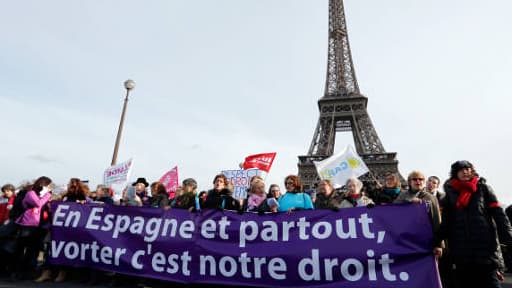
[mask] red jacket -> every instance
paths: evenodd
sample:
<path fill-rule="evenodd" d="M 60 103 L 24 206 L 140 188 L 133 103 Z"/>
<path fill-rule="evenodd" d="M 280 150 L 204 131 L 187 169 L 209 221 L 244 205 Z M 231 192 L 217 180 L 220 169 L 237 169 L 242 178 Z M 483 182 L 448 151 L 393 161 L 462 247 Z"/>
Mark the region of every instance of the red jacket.
<path fill-rule="evenodd" d="M 8 201 L 1 204 L 0 205 L 0 225 L 3 224 L 4 221 L 8 219 L 9 215 L 9 211 L 11 210 L 16 196 L 14 194 L 12 197 L 8 199 Z"/>

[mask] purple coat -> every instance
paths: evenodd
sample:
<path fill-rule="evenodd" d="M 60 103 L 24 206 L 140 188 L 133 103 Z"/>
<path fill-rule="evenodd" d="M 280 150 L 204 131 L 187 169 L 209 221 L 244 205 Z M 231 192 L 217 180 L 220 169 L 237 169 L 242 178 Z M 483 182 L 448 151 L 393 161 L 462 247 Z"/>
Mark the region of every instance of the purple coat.
<path fill-rule="evenodd" d="M 42 207 L 47 203 L 51 197 L 51 193 L 47 193 L 40 198 L 34 191 L 29 191 L 25 196 L 22 203 L 24 208 L 26 209 L 22 215 L 16 220 L 16 223 L 22 226 L 26 226 L 35 227 L 39 226 L 40 222 L 41 212 Z"/>

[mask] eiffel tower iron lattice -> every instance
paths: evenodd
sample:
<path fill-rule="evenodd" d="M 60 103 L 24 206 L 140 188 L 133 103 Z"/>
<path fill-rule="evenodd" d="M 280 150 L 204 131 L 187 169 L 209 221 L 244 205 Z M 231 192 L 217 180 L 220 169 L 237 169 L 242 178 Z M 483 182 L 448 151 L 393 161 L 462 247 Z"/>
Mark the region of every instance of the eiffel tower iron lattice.
<path fill-rule="evenodd" d="M 386 152 L 370 119 L 367 109 L 368 98 L 360 93 L 354 69 L 349 42 L 343 4 L 343 0 L 329 0 L 329 23 L 328 44 L 327 75 L 324 96 L 318 100 L 318 104 L 320 113 L 318 123 L 307 156 L 299 156 L 298 169 L 298 174 L 306 189 L 311 189 L 320 180 L 312 161 L 319 161 L 331 156 L 334 151 L 336 132 L 352 132 L 357 152 L 366 164 L 373 175 L 382 182 L 386 172 L 398 173 L 398 163 L 395 152 Z M 361 178 L 367 181 L 374 178 L 367 174 Z M 403 179 L 400 175 L 401 182 L 405 184 Z"/>

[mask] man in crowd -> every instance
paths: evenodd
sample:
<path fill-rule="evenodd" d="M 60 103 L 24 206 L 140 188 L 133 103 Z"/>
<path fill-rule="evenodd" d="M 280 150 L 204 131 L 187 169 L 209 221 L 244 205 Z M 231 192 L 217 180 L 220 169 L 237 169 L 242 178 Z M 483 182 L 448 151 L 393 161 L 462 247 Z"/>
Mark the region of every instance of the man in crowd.
<path fill-rule="evenodd" d="M 394 203 L 427 203 L 428 207 L 428 210 L 432 226 L 432 231 L 434 236 L 438 234 L 441 222 L 441 216 L 438 201 L 432 194 L 426 192 L 425 185 L 425 178 L 424 174 L 418 171 L 412 171 L 408 176 L 407 182 L 408 180 L 409 189 L 401 191 L 397 198 L 394 201 Z M 440 239 L 435 239 L 438 237 L 434 237 L 433 246 L 433 251 L 437 258 L 442 255 L 442 247 Z"/>
<path fill-rule="evenodd" d="M 440 181 L 440 180 L 437 176 L 431 176 L 427 178 L 426 191 L 431 194 L 437 198 L 437 199 L 439 203 L 443 197 L 444 199 L 445 193 L 441 191 L 439 191 Z"/>

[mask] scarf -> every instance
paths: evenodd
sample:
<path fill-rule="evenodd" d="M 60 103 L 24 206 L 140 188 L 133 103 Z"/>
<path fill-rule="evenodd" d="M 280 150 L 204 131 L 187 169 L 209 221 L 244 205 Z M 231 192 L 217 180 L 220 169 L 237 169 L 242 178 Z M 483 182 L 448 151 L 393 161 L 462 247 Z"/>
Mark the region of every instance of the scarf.
<path fill-rule="evenodd" d="M 384 188 L 383 191 L 385 194 L 392 196 L 397 196 L 400 192 L 400 188 L 396 187 L 397 188 Z"/>
<path fill-rule="evenodd" d="M 360 194 L 350 194 L 346 199 L 353 207 L 357 207 L 358 205 L 357 201 L 359 198 Z"/>
<path fill-rule="evenodd" d="M 264 194 L 261 196 L 255 194 L 251 194 L 248 199 L 248 209 L 251 209 L 256 208 L 266 199 L 266 195 Z"/>
<path fill-rule="evenodd" d="M 357 199 L 362 195 L 360 193 L 354 194 L 356 193 L 351 193 L 353 194 L 349 194 L 349 197 L 353 199 Z"/>
<path fill-rule="evenodd" d="M 467 181 L 461 181 L 455 178 L 450 180 L 450 183 L 454 189 L 459 195 L 456 202 L 456 208 L 459 209 L 467 207 L 469 203 L 471 196 L 477 189 L 477 185 L 479 178 L 474 176 L 471 180 Z"/>

